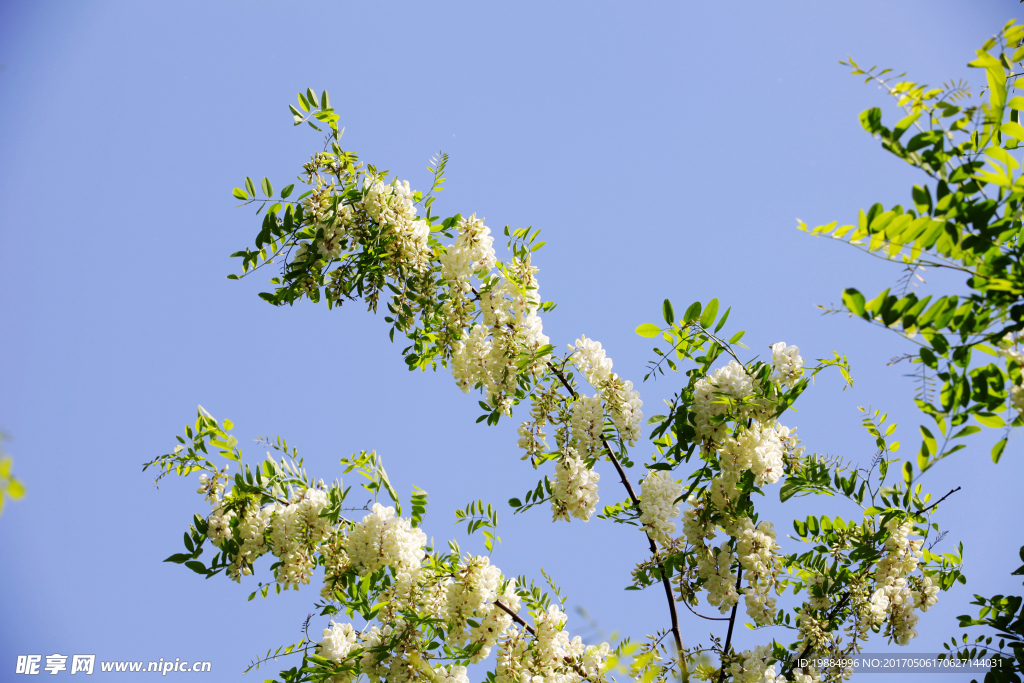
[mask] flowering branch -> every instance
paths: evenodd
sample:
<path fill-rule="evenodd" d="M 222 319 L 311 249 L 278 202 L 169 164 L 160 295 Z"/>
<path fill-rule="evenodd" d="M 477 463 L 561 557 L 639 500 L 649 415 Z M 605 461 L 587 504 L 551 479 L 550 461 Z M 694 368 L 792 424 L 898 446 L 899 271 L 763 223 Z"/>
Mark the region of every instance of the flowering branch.
<path fill-rule="evenodd" d="M 659 565 L 662 582 L 669 608 L 671 623 L 671 629 L 678 653 L 681 658 L 683 650 L 683 646 L 675 601 L 672 591 L 669 573 L 663 565 Z M 609 459 L 614 466 L 627 492 L 634 507 L 639 509 L 640 502 L 621 464 L 606 439 L 602 435 L 601 442 L 607 451 Z M 578 394 L 560 370 L 548 361 L 548 367 L 555 375 L 573 398 L 577 398 Z M 647 537 L 652 555 L 657 556 L 658 552 L 655 541 L 648 532 Z"/>

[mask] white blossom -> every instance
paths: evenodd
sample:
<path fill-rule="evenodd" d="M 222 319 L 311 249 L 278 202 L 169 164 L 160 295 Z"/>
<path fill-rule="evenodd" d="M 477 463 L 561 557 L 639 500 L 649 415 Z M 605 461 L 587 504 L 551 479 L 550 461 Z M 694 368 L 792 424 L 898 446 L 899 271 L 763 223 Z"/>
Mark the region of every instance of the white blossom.
<path fill-rule="evenodd" d="M 570 521 L 570 516 L 589 522 L 599 500 L 597 483 L 601 475 L 588 467 L 585 461 L 577 455 L 575 449 L 567 447 L 565 452 L 556 465 L 555 481 L 552 487 L 551 504 L 554 520 Z"/>
<path fill-rule="evenodd" d="M 387 566 L 395 570 L 398 584 L 407 586 L 414 581 L 425 555 L 423 547 L 428 540 L 422 529 L 412 527 L 408 519 L 396 517 L 394 508 L 375 503 L 370 514 L 366 515 L 361 522 L 355 525 L 349 533 L 346 545 L 347 552 L 353 567 L 361 574 L 368 574 Z"/>
<path fill-rule="evenodd" d="M 803 375 L 804 360 L 799 354 L 799 348 L 795 346 L 788 346 L 782 341 L 771 345 L 772 361 L 775 370 L 773 374 L 772 379 L 792 388 Z"/>
<path fill-rule="evenodd" d="M 581 394 L 571 405 L 571 415 L 570 424 L 577 449 L 581 452 L 588 455 L 596 455 L 603 450 L 604 413 L 600 395 L 589 397 Z"/>
<path fill-rule="evenodd" d="M 358 634 L 350 623 L 338 624 L 332 620 L 327 628 L 323 630 L 319 654 L 337 664 L 344 663 L 350 652 L 360 647 Z M 347 677 L 343 680 L 351 680 L 351 677 Z M 342 682 L 336 678 L 337 683 Z"/>
<path fill-rule="evenodd" d="M 650 537 L 663 545 L 670 544 L 670 536 L 676 532 L 676 525 L 673 520 L 679 516 L 680 509 L 676 501 L 682 494 L 682 484 L 673 480 L 669 472 L 655 470 L 649 472 L 641 484 L 640 509 L 640 522 Z"/>

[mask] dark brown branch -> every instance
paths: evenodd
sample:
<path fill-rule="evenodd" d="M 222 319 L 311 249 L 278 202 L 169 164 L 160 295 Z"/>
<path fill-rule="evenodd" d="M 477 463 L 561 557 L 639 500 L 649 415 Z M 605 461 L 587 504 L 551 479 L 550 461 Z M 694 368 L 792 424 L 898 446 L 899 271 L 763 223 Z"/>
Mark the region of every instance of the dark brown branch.
<path fill-rule="evenodd" d="M 677 650 L 677 655 L 682 658 L 683 647 L 677 611 L 668 573 L 661 565 L 662 582 L 669 608 L 671 621 L 671 629 Z M 602 436 L 602 443 L 626 490 L 634 506 L 639 509 L 639 500 L 622 466 L 608 442 Z M 547 365 L 574 399 L 578 396 L 576 391 L 569 383 L 562 372 L 549 361 Z M 649 547 L 652 554 L 655 558 L 658 554 L 656 543 L 648 534 Z"/>
<path fill-rule="evenodd" d="M 534 629 L 514 611 L 500 601 L 495 599 L 494 603 L 497 607 L 511 616 L 515 622 L 524 627 L 531 635 L 535 635 Z"/>
<path fill-rule="evenodd" d="M 731 646 L 731 640 L 733 633 L 739 600 L 737 596 L 737 600 L 733 607 L 729 620 L 729 624 L 724 648 L 722 651 L 722 664 L 720 677 L 719 679 L 720 683 L 724 682 L 726 674 L 724 660 Z M 737 569 L 736 593 L 739 594 L 742 576 L 742 564 Z"/>
<path fill-rule="evenodd" d="M 961 490 L 960 485 L 958 487 L 952 490 L 936 502 L 918 512 L 917 514 L 923 514 L 931 510 L 936 507 L 947 498 L 954 493 Z"/>
<path fill-rule="evenodd" d="M 727 621 L 730 619 L 727 617 L 709 617 L 698 613 L 683 599 L 683 603 L 691 613 L 695 614 L 694 615 L 707 620 L 723 620 Z"/>

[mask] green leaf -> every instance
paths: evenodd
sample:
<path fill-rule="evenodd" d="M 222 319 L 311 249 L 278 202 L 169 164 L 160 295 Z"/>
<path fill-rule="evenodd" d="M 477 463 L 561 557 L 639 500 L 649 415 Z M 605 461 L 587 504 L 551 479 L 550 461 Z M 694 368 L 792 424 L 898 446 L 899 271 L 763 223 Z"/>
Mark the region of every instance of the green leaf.
<path fill-rule="evenodd" d="M 250 197 L 255 197 L 255 190 L 253 182 L 250 177 L 246 177 L 245 181 L 245 185 L 247 192 Z"/>
<path fill-rule="evenodd" d="M 1024 141 L 1024 126 L 1021 126 L 1019 123 L 1011 121 L 1004 124 L 1000 127 L 1001 132 L 1019 141 Z M 1013 98 L 1016 99 L 1024 99 L 1024 98 Z"/>
<path fill-rule="evenodd" d="M 719 321 L 714 330 L 716 335 L 725 324 L 728 318 L 731 311 L 731 307 L 727 309 L 725 313 Z"/>
<path fill-rule="evenodd" d="M 912 482 L 913 478 L 913 465 L 909 462 L 905 462 L 903 469 L 903 476 L 904 480 L 908 485 Z"/>
<path fill-rule="evenodd" d="M 325 89 L 321 96 L 321 109 L 330 109 L 330 103 L 328 93 Z"/>
<path fill-rule="evenodd" d="M 701 316 L 701 306 L 700 302 L 695 302 L 689 306 L 684 316 L 684 322 L 690 322 L 697 319 Z"/>
<path fill-rule="evenodd" d="M 706 329 L 711 327 L 714 323 L 719 309 L 719 302 L 717 298 L 710 300 L 701 316 L 700 321 L 701 325 Z"/>
<path fill-rule="evenodd" d="M 294 184 L 290 184 L 283 188 L 280 195 L 283 200 L 291 195 L 294 188 Z"/>
<path fill-rule="evenodd" d="M 7 486 L 7 493 L 13 500 L 17 500 L 23 497 L 25 492 L 24 486 L 16 479 L 9 479 Z"/>
<path fill-rule="evenodd" d="M 995 444 L 991 452 L 991 456 L 994 463 L 998 463 L 1001 457 L 1007 443 L 1007 440 L 1004 438 Z"/>
<path fill-rule="evenodd" d="M 975 419 L 983 425 L 992 428 L 997 428 L 1005 426 L 1005 422 L 1003 418 L 993 413 L 979 413 L 975 415 Z"/>
<path fill-rule="evenodd" d="M 264 193 L 268 198 L 272 198 L 273 194 L 273 189 L 271 183 L 267 177 L 264 177 L 261 186 Z"/>
<path fill-rule="evenodd" d="M 179 553 L 171 556 L 164 560 L 164 562 L 169 562 L 181 564 L 191 559 L 192 555 L 184 553 Z"/>
<path fill-rule="evenodd" d="M 673 325 L 675 322 L 674 310 L 672 305 L 669 299 L 665 299 L 663 303 L 663 317 L 668 325 Z"/>
<path fill-rule="evenodd" d="M 207 571 L 206 567 L 201 562 L 192 560 L 194 561 L 185 562 L 184 565 L 199 574 L 206 575 Z"/>
<path fill-rule="evenodd" d="M 930 455 L 934 455 L 937 451 L 937 441 L 931 432 L 925 426 L 921 425 L 920 430 L 924 441 L 924 445 Z"/>
<path fill-rule="evenodd" d="M 1010 99 L 1006 104 L 1006 106 L 1012 109 L 1017 110 L 1024 110 L 1024 97 L 1018 96 Z M 1014 61 L 1019 61 L 1015 59 Z"/>
<path fill-rule="evenodd" d="M 242 200 L 246 200 L 250 197 L 245 191 L 239 188 L 234 188 L 232 191 L 233 196 L 238 199 Z"/>
<path fill-rule="evenodd" d="M 844 291 L 842 296 L 844 305 L 852 312 L 856 315 L 861 316 L 865 316 L 865 300 L 863 295 L 856 289 L 849 288 Z"/>
<path fill-rule="evenodd" d="M 639 336 L 650 338 L 658 335 L 661 331 L 661 329 L 655 325 L 649 323 L 645 323 L 637 327 L 635 331 Z"/>

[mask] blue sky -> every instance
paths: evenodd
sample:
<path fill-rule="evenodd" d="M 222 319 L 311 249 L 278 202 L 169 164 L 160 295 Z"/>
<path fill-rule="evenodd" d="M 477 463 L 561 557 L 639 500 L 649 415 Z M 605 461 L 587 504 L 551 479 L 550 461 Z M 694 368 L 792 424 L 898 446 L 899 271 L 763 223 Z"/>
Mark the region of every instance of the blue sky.
<path fill-rule="evenodd" d="M 541 295 L 560 304 L 545 320 L 545 330 L 559 348 L 585 334 L 603 342 L 621 375 L 639 382 L 651 345 L 631 332 L 640 323 L 658 321 L 662 298 L 684 305 L 717 296 L 755 353 L 780 340 L 799 345 L 807 359 L 847 353 L 857 384 L 845 393 L 837 376 L 820 379 L 790 421 L 811 449 L 865 463 L 874 451 L 859 425 L 858 404 L 888 409 L 908 450 L 917 446 L 913 385 L 889 359 L 905 350 L 898 338 L 841 316 L 822 317 L 814 306 L 837 302 L 844 286 L 875 292 L 896 281 L 898 269 L 794 230 L 797 217 L 813 224 L 852 219 L 860 207 L 907 202 L 916 175 L 863 132 L 856 116 L 886 99 L 836 63 L 846 57 L 893 67 L 924 83 L 980 76 L 964 66 L 978 46 L 1019 9 L 1014 2 L 709 3 L 379 3 L 9 2 L 0 4 L 0 321 L 0 428 L 29 494 L 0 518 L 0 676 L 6 680 L 18 654 L 95 653 L 99 659 L 210 659 L 218 680 L 236 680 L 251 657 L 296 638 L 316 590 L 245 602 L 253 586 L 201 578 L 161 559 L 177 551 L 192 513 L 207 510 L 193 483 L 169 480 L 157 491 L 141 463 L 169 450 L 200 402 L 217 417 L 230 417 L 248 458 L 262 458 L 255 436 L 281 434 L 300 448 L 312 473 L 333 480 L 339 455 L 377 448 L 401 492 L 417 485 L 431 493 L 426 532 L 439 540 L 464 537 L 451 512 L 478 497 L 501 504 L 501 545 L 492 558 L 508 575 L 549 573 L 606 628 L 639 637 L 667 623 L 661 595 L 622 591 L 646 547 L 635 531 L 599 522 L 552 525 L 544 509 L 512 518 L 502 502 L 532 487 L 537 475 L 520 461 L 512 422 L 491 429 L 473 423 L 479 410 L 446 373 L 408 374 L 382 320 L 353 306 L 272 308 L 257 298 L 264 281 L 229 282 L 230 253 L 249 244 L 259 224 L 247 209 L 236 209 L 229 192 L 248 175 L 287 185 L 320 139 L 309 129 L 293 129 L 286 107 L 301 88 L 328 89 L 345 128 L 344 146 L 420 188 L 427 184 L 426 161 L 440 149 L 451 155 L 447 188 L 434 206 L 444 215 L 477 213 L 492 227 L 540 227 L 549 244 L 539 253 Z M 1012 592 L 1019 532 L 1020 441 L 1014 439 L 997 467 L 981 439 L 924 478 L 938 495 L 962 484 L 938 519 L 966 547 L 968 587 L 946 594 L 922 619 L 912 652 L 938 651 L 974 593 Z M 767 512 L 781 530 L 806 513 L 853 515 L 835 500 L 805 499 Z M 675 387 L 669 378 L 640 387 L 648 416 Z M 705 622 L 683 619 L 686 642 L 707 640 Z M 610 468 L 603 468 L 604 502 L 618 501 Z M 740 631 L 740 646 L 768 641 L 773 633 Z"/>

